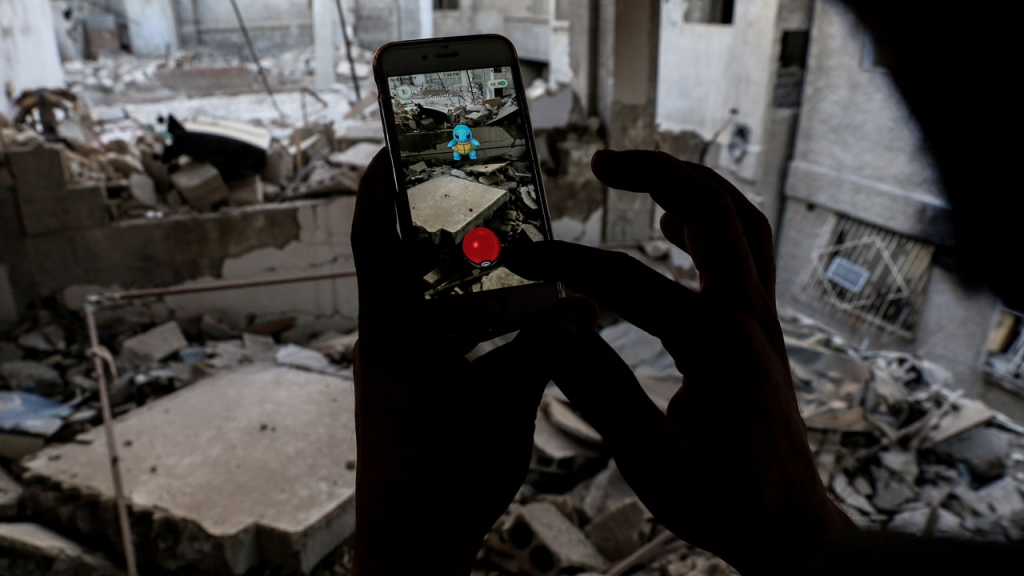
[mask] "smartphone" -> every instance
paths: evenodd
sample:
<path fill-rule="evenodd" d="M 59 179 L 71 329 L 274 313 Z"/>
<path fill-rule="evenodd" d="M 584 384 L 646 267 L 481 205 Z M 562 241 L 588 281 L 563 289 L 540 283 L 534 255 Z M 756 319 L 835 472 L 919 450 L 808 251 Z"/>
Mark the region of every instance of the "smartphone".
<path fill-rule="evenodd" d="M 513 245 L 551 240 L 551 226 L 517 53 L 510 40 L 498 35 L 478 35 L 391 43 L 381 47 L 374 57 L 374 69 L 387 145 L 392 158 L 398 193 L 396 202 L 400 232 L 407 250 L 410 289 L 422 298 L 423 313 L 445 333 L 494 336 L 514 330 L 562 296 L 562 287 L 553 282 L 532 282 L 516 275 L 502 265 L 502 251 Z"/>

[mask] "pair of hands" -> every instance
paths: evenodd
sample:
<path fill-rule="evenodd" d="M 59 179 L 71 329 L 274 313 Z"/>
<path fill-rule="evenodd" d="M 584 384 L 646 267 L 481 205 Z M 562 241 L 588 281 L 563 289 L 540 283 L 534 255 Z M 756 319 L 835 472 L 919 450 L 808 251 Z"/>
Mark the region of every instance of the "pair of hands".
<path fill-rule="evenodd" d="M 598 152 L 592 170 L 608 187 L 648 194 L 667 211 L 660 223 L 666 239 L 690 253 L 702 279 L 699 293 L 689 290 L 625 255 L 558 241 L 506 248 L 503 263 L 515 273 L 531 280 L 559 280 L 575 291 L 609 306 L 625 319 L 660 339 L 685 376 L 665 415 L 649 399 L 626 364 L 593 329 L 596 312 L 587 300 L 569 297 L 508 344 L 470 362 L 463 357 L 476 342 L 445 342 L 416 320 L 413 302 L 401 290 L 405 267 L 403 246 L 396 230 L 395 188 L 389 155 L 382 151 L 368 167 L 358 194 L 353 239 L 360 298 L 360 333 L 355 365 L 358 437 L 356 567 L 359 574 L 416 573 L 426 566 L 435 574 L 468 574 L 482 539 L 521 487 L 530 460 L 535 416 L 545 384 L 552 379 L 605 439 L 625 479 L 660 523 L 684 540 L 715 553 L 744 573 L 775 571 L 800 572 L 815 562 L 814 551 L 853 526 L 821 486 L 799 413 L 775 305 L 775 269 L 769 221 L 739 191 L 712 170 L 656 151 Z"/>

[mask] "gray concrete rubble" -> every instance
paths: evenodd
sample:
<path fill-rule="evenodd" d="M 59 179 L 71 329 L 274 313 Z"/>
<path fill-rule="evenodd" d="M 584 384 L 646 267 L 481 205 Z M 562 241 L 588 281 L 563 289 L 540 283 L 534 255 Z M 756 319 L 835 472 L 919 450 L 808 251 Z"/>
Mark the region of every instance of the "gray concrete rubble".
<path fill-rule="evenodd" d="M 240 574 L 259 564 L 306 572 L 352 533 L 354 526 L 354 466 L 355 454 L 352 382 L 284 367 L 255 365 L 223 372 L 127 414 L 115 423 L 125 487 L 135 517 L 139 556 L 157 568 L 174 571 L 205 571 Z M 55 445 L 26 460 L 24 504 L 29 515 L 61 526 L 66 532 L 89 540 L 115 537 L 108 543 L 116 549 L 116 531 L 97 516 L 111 501 L 110 471 L 101 429 L 95 429 L 80 436 L 75 444 Z M 80 510 L 78 519 L 68 511 Z"/>
<path fill-rule="evenodd" d="M 83 548 L 74 542 L 44 527 L 30 523 L 0 523 L 0 574 L 31 576 L 47 574 L 73 576 L 120 576 L 124 573 L 106 559 Z"/>
<path fill-rule="evenodd" d="M 142 362 L 152 362 L 161 360 L 186 347 L 188 343 L 177 323 L 172 321 L 156 327 L 144 333 L 131 337 L 122 344 L 122 354 L 131 361 Z"/>
<path fill-rule="evenodd" d="M 9 475 L 4 469 L 0 468 L 0 520 L 7 520 L 16 517 L 18 513 L 20 499 L 23 492 L 22 487 L 19 482 Z"/>
<path fill-rule="evenodd" d="M 190 162 L 169 176 L 171 181 L 190 206 L 201 211 L 210 210 L 213 206 L 226 199 L 229 195 L 229 191 L 217 169 L 211 164 L 196 162 Z"/>
<path fill-rule="evenodd" d="M 413 220 L 419 229 L 434 242 L 459 243 L 469 230 L 482 224 L 504 204 L 508 197 L 508 191 L 474 182 L 453 176 L 442 176 L 412 187 L 408 191 L 409 202 Z"/>
<path fill-rule="evenodd" d="M 526 505 L 513 514 L 511 521 L 504 527 L 505 540 L 521 559 L 520 564 L 525 573 L 540 576 L 562 573 L 574 569 L 602 570 L 608 566 L 608 562 L 580 530 L 576 527 L 552 504 L 543 502 Z"/>

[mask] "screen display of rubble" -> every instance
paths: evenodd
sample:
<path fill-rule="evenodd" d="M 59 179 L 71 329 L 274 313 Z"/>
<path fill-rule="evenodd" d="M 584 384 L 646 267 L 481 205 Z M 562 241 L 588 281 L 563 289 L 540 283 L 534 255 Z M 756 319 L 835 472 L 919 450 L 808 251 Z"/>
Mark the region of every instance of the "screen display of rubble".
<path fill-rule="evenodd" d="M 530 284 L 501 265 L 501 251 L 509 245 L 542 241 L 548 236 L 529 144 L 528 130 L 509 66 L 391 77 L 389 82 L 401 156 L 401 166 L 415 231 L 413 261 L 426 298 L 432 299 Z"/>

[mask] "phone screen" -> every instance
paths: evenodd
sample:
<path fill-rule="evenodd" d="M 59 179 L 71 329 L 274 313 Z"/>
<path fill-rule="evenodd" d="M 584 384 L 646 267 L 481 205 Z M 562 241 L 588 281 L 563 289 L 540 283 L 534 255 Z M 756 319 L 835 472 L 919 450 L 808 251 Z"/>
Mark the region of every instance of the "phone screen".
<path fill-rule="evenodd" d="M 438 299 L 532 284 L 502 266 L 502 253 L 508 246 L 550 239 L 541 185 L 538 180 L 521 94 L 516 93 L 512 67 L 477 68 L 388 77 L 401 160 L 398 175 L 408 197 L 412 226 L 412 263 L 426 299 Z"/>

